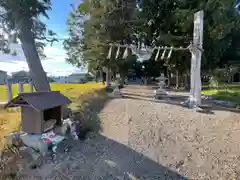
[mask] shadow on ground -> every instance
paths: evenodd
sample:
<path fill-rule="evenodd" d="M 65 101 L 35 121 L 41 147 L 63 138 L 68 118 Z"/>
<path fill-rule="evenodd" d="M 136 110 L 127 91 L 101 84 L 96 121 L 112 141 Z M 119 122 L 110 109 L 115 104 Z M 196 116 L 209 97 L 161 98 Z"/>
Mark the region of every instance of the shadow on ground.
<path fill-rule="evenodd" d="M 147 98 L 151 98 L 155 95 L 154 94 L 150 93 L 140 93 L 142 94 L 129 92 L 124 91 L 123 94 L 126 96 L 135 96 Z"/>
<path fill-rule="evenodd" d="M 219 91 L 217 92 L 217 93 L 213 95 L 214 98 L 219 100 L 223 100 L 230 101 L 232 102 L 240 105 L 240 93 L 238 92 L 221 91 Z"/>
<path fill-rule="evenodd" d="M 214 89 L 220 90 L 233 89 L 239 89 L 240 87 L 240 85 L 238 84 L 227 84 L 226 86 L 220 85 L 221 86 Z M 204 86 L 203 85 L 202 90 L 208 90 L 212 88 L 208 86 Z"/>
<path fill-rule="evenodd" d="M 94 131 L 96 132 L 101 131 L 101 123 L 99 118 L 98 115 L 108 102 L 111 99 L 109 98 L 108 97 L 107 92 L 105 89 L 101 89 L 99 90 L 93 91 L 93 92 L 83 96 L 81 96 L 73 100 L 74 102 L 74 108 L 72 108 L 73 116 L 75 120 L 80 120 L 84 128 L 82 132 L 85 131 Z"/>
<path fill-rule="evenodd" d="M 142 179 L 155 180 L 163 179 L 166 180 L 187 180 L 187 178 L 182 176 L 176 172 L 155 162 L 147 157 L 137 152 L 126 146 L 108 138 L 104 136 L 98 134 L 93 137 L 89 138 L 84 141 L 75 141 L 69 142 L 72 146 L 68 157 L 64 157 L 68 159 L 61 159 L 56 167 L 48 177 L 49 179 L 53 178 L 60 179 L 87 179 L 96 180 L 100 179 L 109 180 L 115 180 L 119 179 L 130 180 L 137 179 L 144 180 Z"/>

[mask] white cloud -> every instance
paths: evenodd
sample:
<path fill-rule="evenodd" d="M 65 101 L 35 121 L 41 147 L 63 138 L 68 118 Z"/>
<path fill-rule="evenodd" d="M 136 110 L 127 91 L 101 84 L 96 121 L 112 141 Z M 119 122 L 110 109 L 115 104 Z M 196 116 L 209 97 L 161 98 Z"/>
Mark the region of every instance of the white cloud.
<path fill-rule="evenodd" d="M 85 72 L 87 71 L 83 68 L 77 68 L 69 64 L 63 60 L 51 60 L 53 59 L 49 60 L 42 61 L 42 64 L 44 69 L 47 73 L 48 75 L 55 76 L 66 76 L 72 73 L 81 72 Z M 0 62 L 0 70 L 7 71 L 9 75 L 10 74 L 17 71 L 23 70 L 27 71 L 29 70 L 28 67 L 27 63 L 24 61 L 13 61 L 11 62 Z"/>
<path fill-rule="evenodd" d="M 44 52 L 47 57 L 43 59 L 42 60 L 42 64 L 44 69 L 49 75 L 58 76 L 64 76 L 77 72 L 86 72 L 86 70 L 85 69 L 77 68 L 66 62 L 65 60 L 67 56 L 62 44 L 58 43 L 52 46 L 49 45 L 44 48 Z M 10 46 L 16 51 L 17 55 L 18 56 L 7 55 L 0 52 L 0 70 L 7 71 L 10 75 L 10 73 L 22 70 L 24 70 L 28 71 L 28 67 L 20 44 L 14 44 Z"/>
<path fill-rule="evenodd" d="M 58 45 L 52 46 L 49 45 L 44 48 L 44 52 L 47 57 L 47 58 L 44 59 L 66 59 L 67 57 L 66 53 L 62 45 Z"/>
<path fill-rule="evenodd" d="M 10 47 L 10 49 L 15 51 L 17 54 L 17 56 L 13 56 L 9 54 L 4 54 L 4 53 L 0 51 L 0 61 L 7 61 L 5 62 L 10 61 L 25 61 L 25 57 L 23 53 L 22 48 L 20 44 L 11 44 Z"/>

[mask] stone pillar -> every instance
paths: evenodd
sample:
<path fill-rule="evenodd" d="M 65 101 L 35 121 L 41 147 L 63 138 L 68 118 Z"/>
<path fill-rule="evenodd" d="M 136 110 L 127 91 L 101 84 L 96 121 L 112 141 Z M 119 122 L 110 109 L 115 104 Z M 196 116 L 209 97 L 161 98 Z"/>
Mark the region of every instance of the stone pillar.
<path fill-rule="evenodd" d="M 189 100 L 188 101 L 189 107 L 192 108 L 197 106 L 201 104 L 201 60 L 202 52 L 203 34 L 203 15 L 204 15 L 203 11 L 200 11 L 194 14 L 194 30 L 193 45 L 191 51 L 192 56 L 191 61 L 191 70 L 190 74 L 191 78 L 191 82 L 190 87 L 191 87 Z"/>
<path fill-rule="evenodd" d="M 176 71 L 176 89 L 180 88 L 179 87 L 179 73 L 177 69 Z"/>
<path fill-rule="evenodd" d="M 110 85 L 109 79 L 110 80 L 109 74 L 110 76 L 109 68 L 106 68 L 106 72 L 105 70 L 106 74 L 106 80 L 105 87 L 109 87 Z"/>
<path fill-rule="evenodd" d="M 200 12 L 195 13 L 194 18 L 194 27 L 195 25 L 194 32 L 194 39 L 193 44 L 197 47 L 195 51 L 196 58 L 196 62 L 195 81 L 195 94 L 194 94 L 196 101 L 196 105 L 201 105 L 201 84 L 202 86 L 201 79 L 201 63 L 202 51 L 203 45 L 202 47 L 203 41 L 203 20 L 204 12 L 202 11 L 198 11 Z"/>

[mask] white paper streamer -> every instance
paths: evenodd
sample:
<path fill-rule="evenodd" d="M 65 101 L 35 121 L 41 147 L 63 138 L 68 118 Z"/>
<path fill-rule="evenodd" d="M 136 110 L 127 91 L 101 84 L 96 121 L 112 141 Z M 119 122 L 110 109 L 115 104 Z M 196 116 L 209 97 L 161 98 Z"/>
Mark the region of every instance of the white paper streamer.
<path fill-rule="evenodd" d="M 128 47 L 126 47 L 126 48 L 123 55 L 123 59 L 126 59 L 128 56 Z"/>
<path fill-rule="evenodd" d="M 119 45 L 116 53 L 116 60 L 119 56 L 120 52 L 120 47 Z"/>
<path fill-rule="evenodd" d="M 164 58 L 166 53 L 166 49 L 165 48 L 161 57 L 162 61 Z"/>
<path fill-rule="evenodd" d="M 112 44 L 109 49 L 109 50 L 108 54 L 107 59 L 111 59 L 112 51 Z"/>
<path fill-rule="evenodd" d="M 150 59 L 154 50 L 153 48 L 137 48 L 136 46 L 132 45 L 130 45 L 130 47 L 132 51 L 133 54 L 137 55 L 138 59 L 145 60 L 146 60 Z"/>
<path fill-rule="evenodd" d="M 159 46 L 157 53 L 155 57 L 155 61 L 157 61 L 160 53 L 160 48 Z"/>
<path fill-rule="evenodd" d="M 170 59 L 173 49 L 173 47 L 171 47 L 170 51 L 169 51 L 167 59 Z"/>

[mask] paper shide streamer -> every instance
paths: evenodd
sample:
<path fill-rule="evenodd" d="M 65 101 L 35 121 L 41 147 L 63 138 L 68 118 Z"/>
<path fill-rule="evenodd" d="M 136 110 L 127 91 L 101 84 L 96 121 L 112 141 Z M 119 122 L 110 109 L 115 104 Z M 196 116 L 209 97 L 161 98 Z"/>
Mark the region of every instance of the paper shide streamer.
<path fill-rule="evenodd" d="M 170 58 L 172 54 L 173 48 L 172 46 L 168 54 L 167 59 L 171 59 Z"/>
<path fill-rule="evenodd" d="M 160 48 L 159 46 L 157 53 L 155 57 L 155 61 L 157 61 L 160 53 Z"/>
<path fill-rule="evenodd" d="M 116 53 L 116 58 L 115 56 L 116 60 L 119 56 L 120 54 L 120 47 L 119 45 Z"/>
<path fill-rule="evenodd" d="M 162 61 L 164 58 L 166 53 L 166 49 L 165 48 L 161 57 Z"/>
<path fill-rule="evenodd" d="M 109 49 L 109 50 L 108 54 L 107 59 L 111 59 L 112 51 L 112 44 Z"/>
<path fill-rule="evenodd" d="M 128 47 L 126 47 L 126 48 L 123 55 L 123 59 L 126 59 L 128 56 Z"/>

